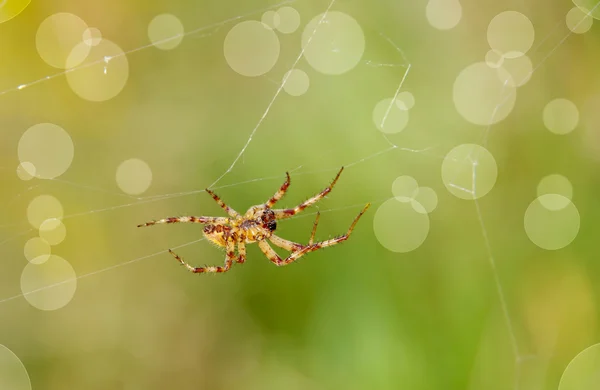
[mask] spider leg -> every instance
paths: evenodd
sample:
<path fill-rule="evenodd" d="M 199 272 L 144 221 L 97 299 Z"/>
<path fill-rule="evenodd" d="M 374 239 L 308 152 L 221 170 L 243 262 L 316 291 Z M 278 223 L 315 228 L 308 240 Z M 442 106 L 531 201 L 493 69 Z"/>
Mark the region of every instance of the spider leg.
<path fill-rule="evenodd" d="M 227 251 L 224 266 L 216 266 L 194 267 L 185 262 L 182 258 L 169 249 L 169 253 L 174 256 L 176 260 L 186 267 L 190 272 L 197 273 L 220 273 L 227 272 L 231 267 L 235 258 L 235 245 L 234 241 L 228 241 L 226 249 Z"/>
<path fill-rule="evenodd" d="M 221 200 L 219 196 L 214 193 L 214 192 L 208 189 L 204 190 L 218 203 L 220 207 L 224 209 L 230 217 L 236 218 L 240 217 L 239 213 L 232 208 L 228 206 Z"/>
<path fill-rule="evenodd" d="M 280 237 L 275 235 L 270 235 L 272 236 L 268 238 L 273 244 L 287 251 L 293 252 L 296 251 L 304 249 L 306 246 Z"/>
<path fill-rule="evenodd" d="M 317 212 L 315 221 L 314 222 L 313 229 L 309 241 L 308 245 L 312 245 L 314 241 L 314 239 L 316 232 L 317 227 L 320 216 L 320 212 Z"/>
<path fill-rule="evenodd" d="M 361 211 L 355 218 L 349 228 L 347 232 L 343 235 L 330 239 L 311 244 L 309 247 L 309 252 L 311 252 L 323 248 L 335 245 L 340 243 L 348 239 L 353 231 L 358 221 L 370 206 L 370 203 L 367 203 Z"/>
<path fill-rule="evenodd" d="M 229 219 L 224 217 L 209 217 L 199 216 L 201 217 L 193 216 L 186 216 L 182 217 L 170 217 L 152 221 L 137 225 L 137 227 L 151 226 L 157 224 L 180 223 L 194 223 L 209 224 L 207 223 L 216 224 L 225 224 L 229 223 Z"/>
<path fill-rule="evenodd" d="M 308 252 L 311 247 L 305 247 L 290 254 L 286 259 L 282 259 L 273 249 L 268 242 L 263 240 L 258 242 L 258 246 L 268 259 L 276 265 L 281 266 L 286 265 L 296 260 Z"/>
<path fill-rule="evenodd" d="M 273 210 L 275 214 L 276 219 L 281 219 L 288 218 L 300 212 L 309 206 L 315 203 L 325 197 L 332 189 L 336 183 L 340 176 L 344 168 L 342 167 L 334 179 L 329 186 L 322 191 L 294 208 L 286 209 L 279 209 Z"/>
<path fill-rule="evenodd" d="M 243 241 L 238 243 L 238 253 L 239 255 L 237 259 L 236 260 L 237 263 L 244 263 L 246 259 L 246 252 L 245 241 L 244 243 Z"/>
<path fill-rule="evenodd" d="M 265 205 L 270 208 L 272 208 L 275 203 L 281 199 L 285 194 L 290 184 L 290 176 L 288 172 L 286 172 L 286 178 L 285 182 L 281 185 L 280 189 L 274 194 L 272 198 L 267 201 Z"/>
<path fill-rule="evenodd" d="M 286 265 L 298 259 L 306 254 L 320 249 L 338 244 L 348 239 L 360 218 L 366 211 L 370 207 L 370 203 L 368 203 L 355 218 L 347 231 L 344 235 L 331 239 L 311 244 L 306 246 L 286 240 L 274 235 L 270 237 L 271 240 L 274 244 L 292 252 L 286 259 L 281 259 L 281 258 L 266 241 L 259 241 L 258 245 L 262 252 L 275 264 L 279 266 Z M 315 223 L 311 237 L 311 242 L 313 239 L 314 233 L 316 229 L 316 223 Z"/>

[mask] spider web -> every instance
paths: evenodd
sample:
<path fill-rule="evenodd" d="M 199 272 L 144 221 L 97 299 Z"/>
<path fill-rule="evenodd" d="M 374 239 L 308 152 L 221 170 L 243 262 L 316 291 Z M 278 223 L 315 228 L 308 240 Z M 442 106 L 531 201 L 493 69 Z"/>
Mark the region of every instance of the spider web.
<path fill-rule="evenodd" d="M 341 164 L 350 169 L 401 152 L 423 156 L 428 159 L 438 161 L 443 159 L 442 150 L 447 149 L 447 145 L 440 146 L 437 140 L 424 147 L 413 147 L 405 146 L 412 138 L 403 139 L 402 144 L 384 133 L 372 131 L 368 137 L 380 139 L 383 146 L 364 155 L 356 156 L 339 164 L 328 163 L 326 168 L 312 162 L 310 157 L 301 158 L 299 165 L 286 167 L 272 166 L 267 169 L 270 174 L 235 180 L 228 184 L 222 184 L 225 179 L 233 175 L 240 166 L 246 167 L 252 163 L 245 159 L 252 149 L 252 161 L 261 162 L 257 137 L 270 130 L 266 123 L 277 111 L 277 104 L 282 98 L 290 70 L 297 69 L 305 54 L 305 46 L 289 56 L 291 62 L 286 68 L 281 81 L 272 80 L 269 75 L 262 78 L 276 83 L 276 89 L 261 110 L 258 119 L 240 132 L 246 140 L 237 149 L 233 146 L 223 146 L 223 158 L 226 168 L 209 183 L 194 183 L 191 190 L 147 196 L 130 195 L 109 189 L 58 178 L 39 181 L 21 191 L 6 201 L 7 210 L 29 198 L 36 190 L 45 190 L 46 186 L 55 185 L 65 192 L 72 191 L 76 194 L 101 193 L 117 198 L 125 199 L 124 203 L 100 207 L 89 207 L 81 212 L 65 213 L 64 222 L 99 215 L 113 216 L 113 212 L 127 210 L 139 206 L 180 199 L 205 192 L 204 186 L 215 190 L 251 188 L 260 182 L 269 182 L 275 190 L 280 185 L 285 169 L 290 171 L 292 179 L 322 173 L 335 173 Z M 395 56 L 394 61 L 380 61 L 364 57 L 359 66 L 364 73 L 366 68 L 371 74 L 376 71 L 387 72 L 392 70 L 397 80 L 393 89 L 381 93 L 393 97 L 381 120 L 380 126 L 384 127 L 397 97 L 403 90 L 415 67 L 398 44 L 383 31 L 379 30 L 369 38 L 377 36 L 380 44 L 385 44 Z M 525 354 L 520 347 L 514 327 L 514 322 L 498 270 L 491 241 L 479 200 L 474 198 L 474 207 L 479 223 L 488 262 L 491 267 L 503 317 L 505 321 L 515 362 L 515 389 L 519 389 L 521 364 L 533 356 Z M 259 17 L 266 11 L 302 3 L 302 0 L 282 2 L 234 16 L 187 31 L 183 35 L 185 39 L 214 40 L 221 30 L 228 29 L 236 22 Z M 0 98 L 9 99 L 17 95 L 58 81 L 70 72 L 76 72 L 102 62 L 109 64 L 116 56 L 78 66 L 66 71 L 49 74 L 33 80 L 0 90 Z M 166 248 L 137 256 L 113 256 L 122 259 L 110 265 L 77 275 L 76 280 L 81 280 L 147 260 L 168 253 Z M 0 226 L 7 234 L 0 242 L 0 247 L 4 248 L 36 233 L 37 229 L 27 228 L 28 224 L 18 221 Z M 376 206 L 388 200 L 391 196 L 382 196 L 338 207 L 321 209 L 320 213 L 330 213 L 348 209 L 359 209 L 368 200 Z M 573 33 L 569 32 L 560 38 L 538 62 L 529 75 L 533 74 L 553 56 Z M 343 10 L 348 5 L 336 0 L 322 3 L 321 20 L 325 20 L 329 12 L 335 9 Z M 134 54 L 154 49 L 155 44 L 144 44 L 128 50 L 123 53 L 133 61 Z M 488 125 L 481 134 L 481 145 L 487 148 L 493 125 Z M 187 240 L 177 245 L 169 244 L 170 249 L 176 250 L 205 240 L 201 239 Z M 23 297 L 22 293 L 0 297 L 1 305 Z M 534 51 L 545 45 L 554 32 L 550 32 L 540 40 Z M 50 285 L 28 292 L 31 294 L 70 282 L 66 281 Z M 506 103 L 508 96 L 503 95 L 499 100 L 493 115 Z M 14 174 L 14 167 L 2 167 L 4 174 Z M 476 192 L 477 172 L 473 169 L 473 192 Z M 177 203 L 170 202 L 168 208 L 177 214 Z M 221 255 L 211 259 L 211 263 L 220 263 Z M 307 212 L 298 218 L 314 216 L 315 212 Z M 302 19 L 310 19 L 315 15 L 313 14 L 302 15 Z M 148 220 L 162 216 L 162 211 L 156 215 L 149 216 Z M 318 26 L 317 26 L 308 40 L 308 46 Z M 134 220 L 131 225 L 145 221 Z M 476 167 L 478 156 L 473 160 Z M 408 129 L 416 125 L 410 123 Z"/>

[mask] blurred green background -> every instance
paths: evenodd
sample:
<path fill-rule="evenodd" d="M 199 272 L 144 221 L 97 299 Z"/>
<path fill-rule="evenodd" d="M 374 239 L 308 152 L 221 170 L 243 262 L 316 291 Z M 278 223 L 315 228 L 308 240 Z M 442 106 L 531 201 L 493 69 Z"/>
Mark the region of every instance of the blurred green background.
<path fill-rule="evenodd" d="M 281 8 L 274 1 L 139 1 L 94 3 L 66 0 L 30 3 L 18 16 L 0 24 L 0 163 L 2 218 L 0 225 L 0 343 L 14 353 L 27 369 L 33 389 L 557 389 L 565 368 L 578 353 L 599 342 L 598 305 L 600 283 L 597 244 L 598 222 L 599 87 L 597 73 L 600 66 L 598 25 L 583 34 L 571 34 L 564 18 L 575 5 L 568 0 L 502 2 L 463 0 L 461 21 L 452 29 L 438 30 L 427 19 L 426 2 L 336 0 L 330 8 L 354 17 L 365 34 L 365 51 L 355 69 L 340 75 L 319 74 L 302 58 L 295 66 L 308 74 L 311 83 L 306 93 L 295 97 L 281 91 L 262 120 L 284 76 L 298 57 L 303 26 L 331 5 L 328 1 L 298 0 L 285 5 L 298 10 L 301 26 L 291 34 L 277 34 L 281 47 L 277 63 L 265 76 L 245 77 L 233 71 L 224 58 L 223 45 L 228 32 L 240 21 L 259 20 L 268 7 Z M 201 238 L 201 226 L 184 224 L 136 229 L 136 225 L 153 219 L 182 215 L 225 215 L 203 189 L 220 178 L 214 188 L 224 201 L 240 212 L 271 197 L 290 170 L 293 184 L 281 204 L 290 208 L 324 188 L 343 164 L 346 168 L 333 192 L 317 205 L 322 214 L 316 238 L 325 239 L 343 233 L 366 201 L 374 203 L 345 244 L 309 254 L 294 264 L 278 269 L 253 245 L 249 245 L 247 262 L 222 275 L 188 274 L 166 251 L 172 248 L 193 265 L 222 265 L 225 253 Z M 459 72 L 472 63 L 482 61 L 490 49 L 485 31 L 495 15 L 510 10 L 526 14 L 536 31 L 529 57 L 535 69 L 530 81 L 518 89 L 515 107 L 507 118 L 490 127 L 469 123 L 456 111 L 452 89 Z M 74 13 L 127 53 L 128 79 L 121 93 L 101 103 L 83 99 L 70 88 L 63 71 L 45 64 L 36 50 L 36 32 L 44 19 L 59 12 Z M 27 207 L 36 196 L 49 194 L 61 200 L 66 238 L 51 251 L 69 262 L 78 277 L 74 298 L 58 310 L 39 310 L 21 295 L 25 243 L 39 233 L 27 220 Z M 524 216 L 541 178 L 555 173 L 569 178 L 581 223 L 576 239 L 559 251 L 536 247 L 524 231 Z M 378 241 L 377 229 L 402 237 L 414 228 L 400 216 L 390 215 L 384 227 L 373 225 L 380 206 L 393 197 L 392 182 L 406 174 L 438 193 L 437 209 L 428 214 L 429 229 L 422 246 L 404 253 L 390 251 Z M 74 160 L 65 173 L 53 179 L 21 180 L 17 174 L 19 140 L 30 126 L 49 122 L 64 128 L 74 142 Z M 453 196 L 442 181 L 441 168 L 447 151 L 463 143 L 483 144 L 495 159 L 499 173 L 493 189 L 476 203 Z M 393 97 L 410 63 L 411 68 L 401 88 L 416 98 L 405 130 L 384 135 L 375 125 L 371 113 L 380 100 Z M 546 104 L 554 98 L 568 98 L 580 111 L 575 131 L 561 137 L 546 130 L 541 116 Z M 163 12 L 177 16 L 188 33 L 174 50 L 159 50 L 149 43 L 148 24 Z M 151 186 L 141 195 L 127 195 L 114 178 L 121 162 L 134 158 L 146 161 L 152 172 Z M 278 235 L 303 243 L 309 239 L 316 206 L 278 225 Z M 452 0 L 431 0 L 447 11 L 454 9 Z M 0 373 L 11 371 L 1 366 L 10 354 L 0 353 Z M 37 293 L 54 300 L 51 287 Z"/>

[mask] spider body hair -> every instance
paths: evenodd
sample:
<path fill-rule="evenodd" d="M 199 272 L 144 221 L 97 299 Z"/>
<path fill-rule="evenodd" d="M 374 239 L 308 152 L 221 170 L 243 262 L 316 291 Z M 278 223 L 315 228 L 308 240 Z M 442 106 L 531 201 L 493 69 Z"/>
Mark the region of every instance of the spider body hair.
<path fill-rule="evenodd" d="M 228 213 L 228 217 L 190 216 L 164 218 L 137 225 L 139 227 L 173 223 L 197 223 L 204 224 L 203 233 L 207 240 L 218 246 L 226 249 L 226 258 L 223 266 L 194 267 L 185 262 L 182 258 L 169 249 L 175 259 L 193 273 L 218 273 L 227 272 L 234 263 L 244 263 L 246 258 L 246 244 L 257 243 L 264 255 L 273 263 L 278 266 L 290 264 L 306 254 L 320 249 L 336 245 L 348 239 L 358 221 L 370 206 L 369 202 L 356 217 L 345 234 L 324 241 L 314 242 L 316 230 L 320 215 L 317 214 L 308 244 L 297 243 L 280 237 L 274 234 L 277 227 L 277 220 L 289 218 L 297 214 L 325 197 L 332 190 L 343 170 L 343 166 L 330 185 L 322 191 L 293 208 L 274 209 L 272 208 L 285 194 L 290 184 L 290 175 L 286 172 L 286 179 L 277 192 L 265 203 L 250 207 L 246 213 L 242 215 L 224 203 L 215 193 L 208 189 L 205 191 Z M 272 248 L 270 243 L 292 253 L 283 260 Z"/>

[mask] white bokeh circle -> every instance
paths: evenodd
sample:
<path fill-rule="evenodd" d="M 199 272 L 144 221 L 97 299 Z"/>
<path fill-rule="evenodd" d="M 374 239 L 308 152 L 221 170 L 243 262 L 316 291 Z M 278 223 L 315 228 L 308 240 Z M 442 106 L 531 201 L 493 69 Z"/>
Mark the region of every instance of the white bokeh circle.
<path fill-rule="evenodd" d="M 299 12 L 295 8 L 289 7 L 283 7 L 277 10 L 276 17 L 279 21 L 276 25 L 277 30 L 284 34 L 288 34 L 292 33 L 296 31 L 300 25 L 300 16 Z"/>
<path fill-rule="evenodd" d="M 236 72 L 244 76 L 254 77 L 263 75 L 271 70 L 277 62 L 280 52 L 280 43 L 278 37 L 272 29 L 266 28 L 262 22 L 252 20 L 248 20 L 237 24 L 229 31 L 224 41 L 223 48 L 226 61 L 231 68 Z"/>
<path fill-rule="evenodd" d="M 537 196 L 542 205 L 550 210 L 559 210 L 567 206 L 572 199 L 573 191 L 572 185 L 567 177 L 557 174 L 551 174 L 541 179 L 537 187 Z M 542 196 L 549 194 L 556 194 L 561 196 L 559 197 L 555 196 L 547 197 Z"/>
<path fill-rule="evenodd" d="M 579 7 L 573 7 L 567 14 L 565 20 L 566 20 L 566 24 L 570 31 L 577 34 L 582 34 L 590 30 L 593 24 L 593 17 L 589 13 L 585 12 Z"/>
<path fill-rule="evenodd" d="M 442 180 L 448 191 L 457 197 L 463 199 L 471 200 L 483 197 L 492 190 L 497 178 L 497 165 L 493 156 L 488 150 L 481 146 L 476 144 L 462 144 L 449 151 L 442 162 Z"/>
<path fill-rule="evenodd" d="M 32 126 L 24 132 L 19 141 L 18 146 L 18 155 L 22 168 L 30 175 L 44 179 L 53 179 L 63 174 L 71 165 L 74 155 L 74 145 L 72 139 L 64 129 L 57 125 L 50 123 L 41 123 Z"/>
<path fill-rule="evenodd" d="M 524 223 L 525 231 L 529 239 L 540 248 L 548 250 L 555 250 L 563 248 L 570 244 L 576 237 L 579 231 L 580 223 L 580 215 L 575 205 L 567 198 L 561 195 L 555 194 L 546 194 L 535 199 L 528 207 L 524 216 Z M 548 205 L 566 204 L 566 206 L 556 210 L 548 208 L 544 205 Z"/>
<path fill-rule="evenodd" d="M 568 99 L 558 98 L 549 102 L 544 108 L 542 116 L 544 124 L 549 131 L 555 134 L 561 135 L 568 134 L 576 128 L 579 122 L 579 111 L 576 105 Z"/>
<path fill-rule="evenodd" d="M 51 195 L 39 195 L 30 202 L 27 209 L 27 219 L 34 228 L 39 229 L 43 222 L 49 219 L 54 218 L 61 219 L 64 214 L 63 208 L 61 203 L 58 199 Z"/>
<path fill-rule="evenodd" d="M 31 383 L 27 370 L 19 358 L 9 349 L 0 343 L 0 389 L 5 390 L 32 390 Z"/>
<path fill-rule="evenodd" d="M 391 251 L 399 253 L 404 253 L 412 251 L 420 247 L 428 236 L 430 225 L 429 216 L 425 213 L 417 212 L 411 202 L 401 202 L 393 198 L 384 202 L 376 211 L 373 222 L 373 227 L 375 235 L 382 246 Z"/>
<path fill-rule="evenodd" d="M 298 96 L 302 95 L 306 93 L 309 87 L 310 83 L 309 76 L 303 70 L 297 69 L 290 69 L 284 76 L 285 83 L 283 87 L 284 91 L 293 96 Z"/>
<path fill-rule="evenodd" d="M 487 37 L 488 43 L 491 48 L 503 53 L 505 58 L 514 58 L 526 54 L 533 44 L 535 35 L 535 31 L 533 25 L 527 16 L 517 11 L 506 11 L 498 14 L 490 21 L 487 31 Z"/>
<path fill-rule="evenodd" d="M 429 0 L 426 7 L 426 16 L 430 25 L 435 28 L 441 30 L 446 30 L 454 28 L 460 22 L 462 15 L 462 7 L 459 0 Z"/>
<path fill-rule="evenodd" d="M 470 65 L 463 69 L 457 77 L 453 86 L 453 101 L 457 110 L 461 116 L 469 122 L 478 125 L 489 125 L 497 123 L 501 121 L 507 117 L 513 109 L 516 101 L 516 87 L 501 80 L 496 69 L 490 67 L 484 62 L 479 62 Z"/>
<path fill-rule="evenodd" d="M 49 257 L 51 253 L 51 247 L 49 243 L 40 237 L 33 237 L 26 242 L 24 246 L 24 256 L 29 262 L 39 264 L 45 262 Z"/>
<path fill-rule="evenodd" d="M 85 21 L 76 15 L 69 13 L 55 13 L 40 23 L 36 35 L 36 46 L 39 56 L 49 65 L 61 69 L 67 69 L 79 65 L 86 59 L 91 47 L 87 45 L 76 60 L 67 61 L 71 52 L 75 47 L 83 42 L 84 32 L 89 28 Z"/>
<path fill-rule="evenodd" d="M 402 202 L 409 202 L 417 191 L 418 189 L 418 183 L 416 179 L 412 177 L 407 175 L 403 175 L 396 178 L 392 184 L 392 193 L 396 199 Z"/>
<path fill-rule="evenodd" d="M 163 50 L 170 50 L 176 48 L 180 44 L 183 39 L 184 33 L 184 27 L 179 18 L 171 14 L 160 14 L 153 18 L 148 27 L 148 36 L 151 43 L 157 48 Z"/>
<path fill-rule="evenodd" d="M 362 58 L 365 48 L 365 37 L 362 29 L 356 20 L 343 12 L 334 11 L 317 15 L 306 25 L 302 34 L 301 42 L 304 58 L 316 70 L 327 75 L 339 75 L 347 72 L 354 68 Z"/>
<path fill-rule="evenodd" d="M 409 112 L 406 108 L 406 104 L 402 101 L 397 100 L 393 101 L 393 98 L 389 98 L 378 101 L 373 110 L 372 117 L 374 123 L 377 128 L 384 133 L 391 134 L 399 133 L 406 128 L 409 120 Z"/>
<path fill-rule="evenodd" d="M 122 162 L 118 167 L 116 171 L 116 182 L 120 189 L 124 192 L 131 195 L 138 195 L 146 191 L 149 187 L 152 181 L 152 170 L 146 162 L 140 159 L 134 158 Z"/>
<path fill-rule="evenodd" d="M 558 386 L 558 390 L 597 390 L 599 382 L 600 358 L 600 343 L 588 347 L 575 356 L 566 367 L 562 375 Z"/>
<path fill-rule="evenodd" d="M 129 65 L 127 57 L 122 49 L 114 43 L 106 39 L 102 39 L 97 45 L 91 47 L 83 41 L 72 50 L 67 60 L 69 67 L 78 62 L 81 57 L 84 53 L 89 52 L 87 61 L 88 65 L 71 72 L 66 73 L 67 82 L 71 89 L 81 98 L 89 101 L 98 102 L 109 100 L 118 95 L 124 88 L 128 79 L 129 73 Z"/>
<path fill-rule="evenodd" d="M 434 211 L 437 206 L 438 202 L 438 198 L 437 194 L 433 188 L 429 187 L 418 187 L 413 196 L 411 203 L 415 211 L 422 213 L 430 213 Z"/>
<path fill-rule="evenodd" d="M 69 303 L 73 297 L 77 286 L 76 274 L 71 264 L 61 257 L 54 255 L 50 255 L 46 261 L 40 264 L 28 263 L 25 267 L 21 275 L 21 290 L 26 300 L 33 306 L 39 309 L 48 311 L 60 309 Z"/>
<path fill-rule="evenodd" d="M 40 225 L 39 230 L 39 234 L 41 238 L 51 245 L 58 245 L 65 239 L 66 235 L 66 228 L 60 219 L 56 218 L 51 218 L 46 220 Z"/>

